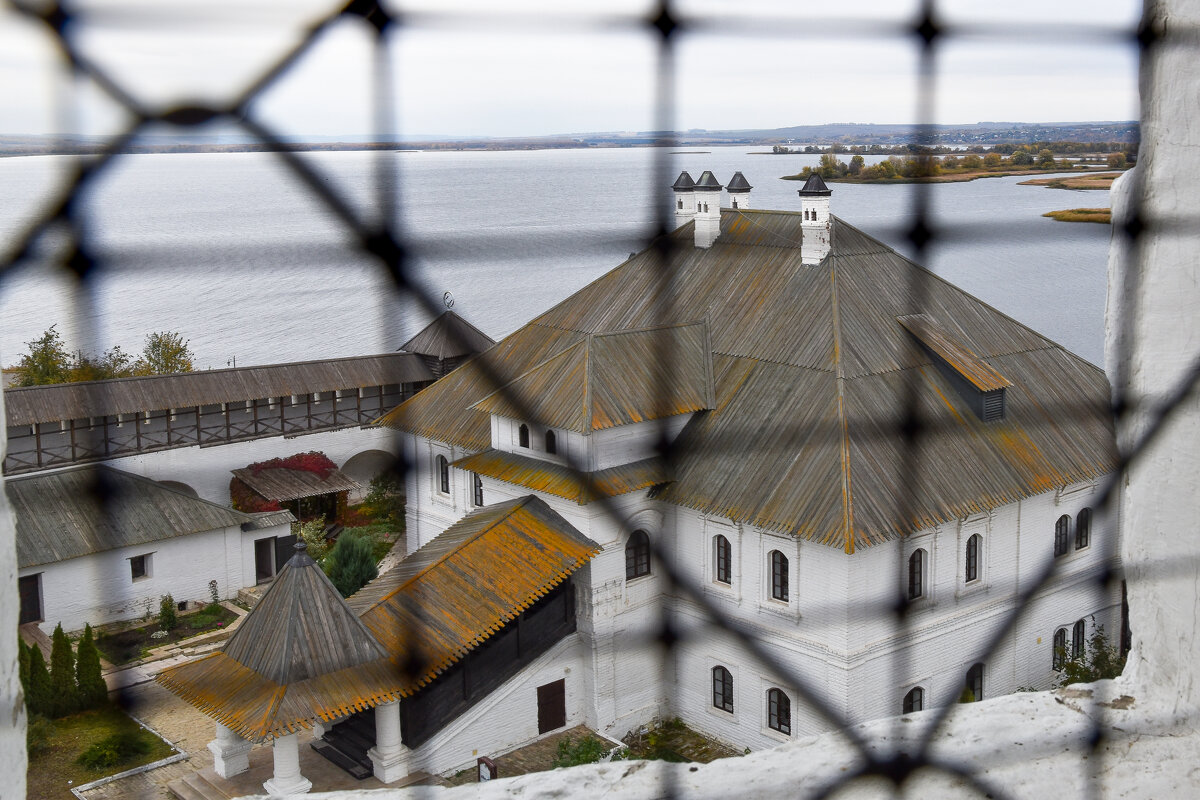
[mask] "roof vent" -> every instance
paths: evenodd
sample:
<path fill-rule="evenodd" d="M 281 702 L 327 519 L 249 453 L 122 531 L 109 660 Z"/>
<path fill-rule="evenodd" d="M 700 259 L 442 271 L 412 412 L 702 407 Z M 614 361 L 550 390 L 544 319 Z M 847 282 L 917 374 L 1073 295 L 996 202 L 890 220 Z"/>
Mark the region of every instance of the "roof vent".
<path fill-rule="evenodd" d="M 897 321 L 916 338 L 931 356 L 935 366 L 982 421 L 991 422 L 1003 419 L 1006 414 L 1006 388 L 1012 384 L 961 342 L 952 332 L 927 315 L 916 314 L 897 317 Z"/>

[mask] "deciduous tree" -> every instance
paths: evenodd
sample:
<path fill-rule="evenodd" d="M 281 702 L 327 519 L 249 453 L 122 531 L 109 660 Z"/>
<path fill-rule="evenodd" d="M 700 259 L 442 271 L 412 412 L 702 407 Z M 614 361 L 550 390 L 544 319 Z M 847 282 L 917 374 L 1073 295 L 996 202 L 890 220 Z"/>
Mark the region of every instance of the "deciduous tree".
<path fill-rule="evenodd" d="M 20 356 L 17 366 L 19 373 L 17 386 L 29 386 L 62 383 L 70 381 L 71 358 L 54 324 L 37 339 L 26 343 L 29 352 Z"/>
<path fill-rule="evenodd" d="M 194 355 L 189 347 L 190 340 L 185 340 L 180 333 L 172 331 L 164 331 L 148 334 L 140 357 L 134 366 L 134 372 L 139 375 L 160 375 L 194 371 Z"/>

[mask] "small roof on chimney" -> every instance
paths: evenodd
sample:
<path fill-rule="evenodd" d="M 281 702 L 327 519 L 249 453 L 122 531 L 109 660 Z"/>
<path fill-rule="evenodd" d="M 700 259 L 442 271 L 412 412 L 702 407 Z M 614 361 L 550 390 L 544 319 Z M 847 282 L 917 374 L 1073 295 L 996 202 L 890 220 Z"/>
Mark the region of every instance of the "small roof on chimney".
<path fill-rule="evenodd" d="M 694 189 L 702 191 L 720 191 L 722 186 L 711 171 L 706 170 L 702 174 L 700 178 L 696 183 Z"/>
<path fill-rule="evenodd" d="M 811 173 L 803 187 L 798 193 L 801 197 L 808 196 L 830 196 L 831 192 L 818 172 Z"/>
<path fill-rule="evenodd" d="M 753 188 L 748 182 L 741 171 L 736 171 L 726 188 L 730 192 L 748 192 Z"/>
<path fill-rule="evenodd" d="M 677 191 L 684 191 L 691 190 L 696 184 L 687 171 L 683 171 L 676 180 L 673 185 L 672 188 Z"/>

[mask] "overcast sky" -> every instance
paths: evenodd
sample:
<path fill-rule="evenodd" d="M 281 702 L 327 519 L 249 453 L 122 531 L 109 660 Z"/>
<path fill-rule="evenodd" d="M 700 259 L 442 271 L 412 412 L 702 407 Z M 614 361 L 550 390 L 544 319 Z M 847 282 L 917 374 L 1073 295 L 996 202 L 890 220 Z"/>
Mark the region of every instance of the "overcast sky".
<path fill-rule="evenodd" d="M 400 133 L 415 135 L 514 136 L 593 131 L 647 130 L 655 127 L 656 38 L 634 23 L 653 5 L 645 0 L 524 0 L 416 0 L 395 5 L 406 21 L 390 33 L 390 71 Z M 676 41 L 675 129 L 769 128 L 831 122 L 907 123 L 916 120 L 917 47 L 894 30 L 915 15 L 917 0 L 786 0 L 695 0 L 677 3 L 677 14 L 697 23 Z M 963 31 L 938 50 L 936 122 L 1125 120 L 1137 118 L 1136 50 L 1103 31 L 1136 27 L 1140 0 L 940 0 L 939 18 Z M 75 3 L 88 13 L 72 30 L 85 55 L 109 71 L 119 85 L 152 106 L 192 98 L 223 104 L 291 48 L 310 24 L 341 4 L 313 0 L 121 0 Z M 342 19 L 253 105 L 252 111 L 283 134 L 335 136 L 370 133 L 373 49 L 364 25 Z M 126 121 L 121 109 L 87 81 L 73 81 L 45 30 L 4 10 L 0 15 L 0 134 L 76 131 L 108 134 Z"/>

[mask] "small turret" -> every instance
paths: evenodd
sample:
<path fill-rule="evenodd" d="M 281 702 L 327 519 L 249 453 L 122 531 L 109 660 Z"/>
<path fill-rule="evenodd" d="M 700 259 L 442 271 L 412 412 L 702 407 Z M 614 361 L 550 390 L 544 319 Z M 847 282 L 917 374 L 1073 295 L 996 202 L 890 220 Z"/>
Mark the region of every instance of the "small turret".
<path fill-rule="evenodd" d="M 803 188 L 797 191 L 801 199 L 802 229 L 801 262 L 807 265 L 815 265 L 823 261 L 831 247 L 831 234 L 830 205 L 831 191 L 818 173 L 811 173 Z"/>
<path fill-rule="evenodd" d="M 696 208 L 694 189 L 695 183 L 687 171 L 683 171 L 676 180 L 672 187 L 675 194 L 675 211 L 678 222 L 682 223 L 694 216 Z"/>
<path fill-rule="evenodd" d="M 750 192 L 753 187 L 748 182 L 740 170 L 734 174 L 727 186 L 725 187 L 730 196 L 731 206 L 734 209 L 750 209 Z"/>
<path fill-rule="evenodd" d="M 694 186 L 695 202 L 695 246 L 708 249 L 720 234 L 720 194 L 723 187 L 711 171 L 704 171 Z"/>

